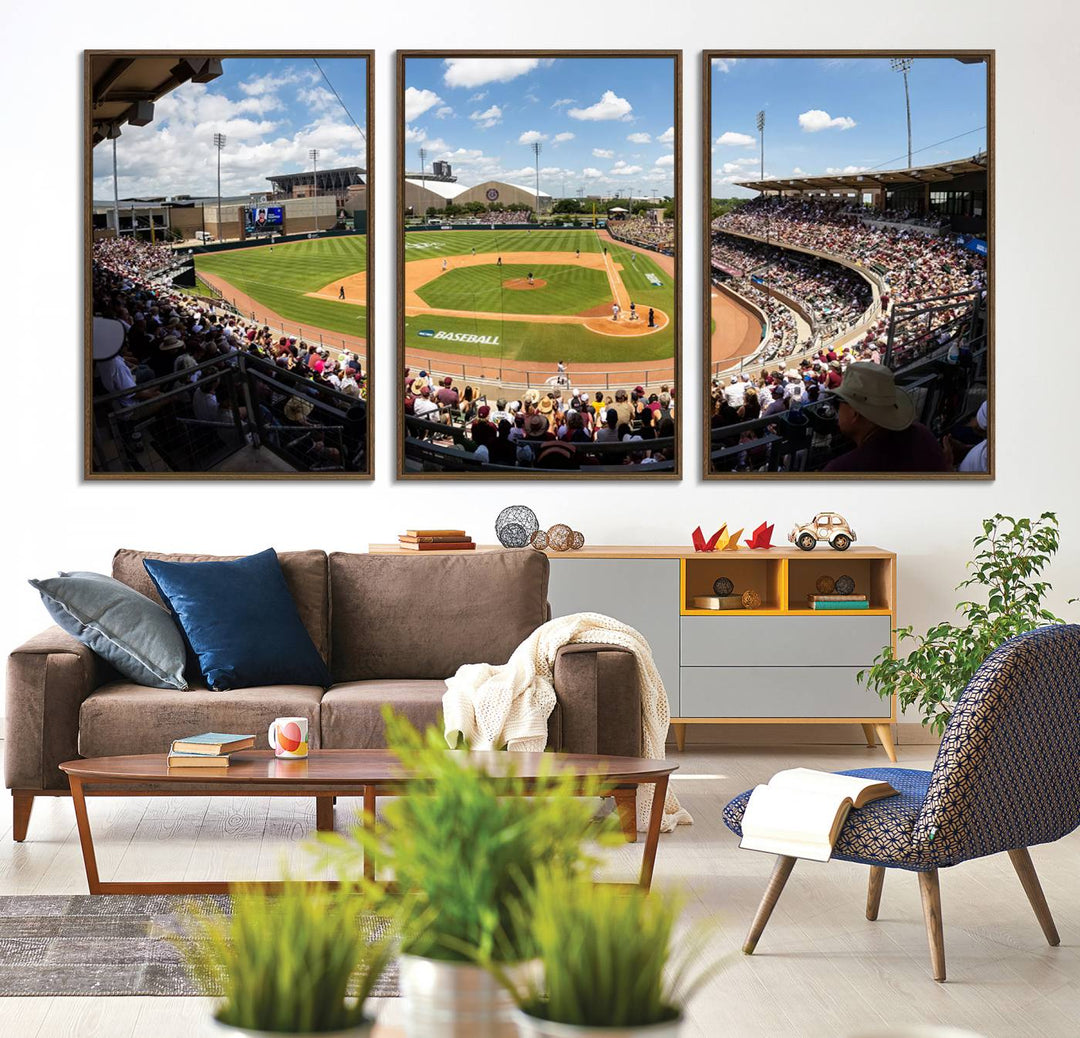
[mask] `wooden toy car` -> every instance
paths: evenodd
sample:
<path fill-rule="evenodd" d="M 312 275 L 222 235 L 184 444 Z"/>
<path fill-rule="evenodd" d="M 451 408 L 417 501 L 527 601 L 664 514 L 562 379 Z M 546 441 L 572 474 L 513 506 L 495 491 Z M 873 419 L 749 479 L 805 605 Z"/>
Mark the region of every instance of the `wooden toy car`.
<path fill-rule="evenodd" d="M 789 534 L 788 539 L 803 551 L 812 551 L 819 541 L 824 541 L 837 551 L 846 551 L 856 539 L 855 533 L 844 518 L 837 513 L 824 512 L 816 514 L 810 522 L 796 525 Z"/>

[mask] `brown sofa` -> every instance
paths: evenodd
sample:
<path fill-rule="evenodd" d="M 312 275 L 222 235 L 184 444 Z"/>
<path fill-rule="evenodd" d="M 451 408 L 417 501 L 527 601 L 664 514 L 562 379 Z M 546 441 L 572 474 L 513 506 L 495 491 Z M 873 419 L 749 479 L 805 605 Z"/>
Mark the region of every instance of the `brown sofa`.
<path fill-rule="evenodd" d="M 387 702 L 421 727 L 437 722 L 446 679 L 464 662 L 504 663 L 522 640 L 549 617 L 547 594 L 549 563 L 545 555 L 528 549 L 452 556 L 397 556 L 304 551 L 279 554 L 283 571 L 306 628 L 328 665 L 335 683 L 328 689 L 289 685 L 214 692 L 197 683 L 185 692 L 140 686 L 122 678 L 88 648 L 55 626 L 15 650 L 8 659 L 5 777 L 14 799 L 14 840 L 24 840 L 35 795 L 67 795 L 67 781 L 58 764 L 79 757 L 165 752 L 174 738 L 207 730 L 253 732 L 264 749 L 268 724 L 277 716 L 307 716 L 312 748 L 377 748 L 385 744 L 381 709 Z M 571 645 L 559 650 L 554 669 L 557 704 L 549 722 L 548 747 L 568 752 L 637 755 L 641 747 L 640 696 L 634 657 L 623 649 L 605 645 Z M 221 557 L 154 553 L 120 549 L 113 558 L 113 576 L 156 601 L 161 601 L 143 566 L 144 557 L 194 562 Z M 200 671 L 189 662 L 188 676 Z"/>

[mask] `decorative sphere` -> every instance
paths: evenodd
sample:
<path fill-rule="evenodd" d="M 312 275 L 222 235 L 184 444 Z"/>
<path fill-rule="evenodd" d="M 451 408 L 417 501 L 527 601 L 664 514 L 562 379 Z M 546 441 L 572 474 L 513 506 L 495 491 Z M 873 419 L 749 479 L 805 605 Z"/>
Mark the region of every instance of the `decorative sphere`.
<path fill-rule="evenodd" d="M 564 524 L 557 524 L 549 528 L 547 534 L 549 547 L 557 551 L 564 551 L 569 550 L 572 544 L 573 534 L 573 530 L 568 526 Z"/>
<path fill-rule="evenodd" d="M 815 585 L 816 589 L 819 594 L 832 594 L 836 586 L 832 577 L 828 575 L 823 575 L 818 577 Z"/>
<path fill-rule="evenodd" d="M 713 584 L 713 589 L 715 594 L 720 597 L 732 596 L 734 589 L 734 585 L 732 580 L 724 575 L 716 579 Z"/>
<path fill-rule="evenodd" d="M 759 594 L 753 589 L 749 589 L 744 591 L 741 597 L 743 607 L 749 609 L 755 609 L 761 606 L 761 599 Z"/>
<path fill-rule="evenodd" d="M 573 531 L 571 547 L 574 550 L 579 550 L 583 548 L 585 544 L 585 537 L 581 532 Z"/>
<path fill-rule="evenodd" d="M 855 580 L 849 575 L 842 575 L 835 579 L 835 590 L 837 594 L 849 595 L 854 593 L 856 585 Z"/>
<path fill-rule="evenodd" d="M 496 518 L 495 531 L 500 544 L 508 548 L 520 548 L 528 545 L 532 536 L 539 528 L 539 523 L 535 514 L 528 506 L 514 505 L 503 509 Z"/>
<path fill-rule="evenodd" d="M 531 542 L 533 548 L 539 551 L 545 550 L 548 546 L 548 536 L 546 531 L 542 530 L 538 530 L 532 535 Z"/>

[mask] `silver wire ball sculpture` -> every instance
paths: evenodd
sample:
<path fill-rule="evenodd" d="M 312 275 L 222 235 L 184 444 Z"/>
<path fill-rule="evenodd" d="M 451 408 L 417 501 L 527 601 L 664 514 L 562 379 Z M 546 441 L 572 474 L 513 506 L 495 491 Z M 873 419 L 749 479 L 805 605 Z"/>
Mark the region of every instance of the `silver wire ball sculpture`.
<path fill-rule="evenodd" d="M 507 548 L 521 548 L 529 545 L 533 536 L 539 528 L 539 522 L 534 512 L 527 506 L 515 505 L 504 508 L 498 515 L 495 525 L 495 531 L 500 544 Z"/>

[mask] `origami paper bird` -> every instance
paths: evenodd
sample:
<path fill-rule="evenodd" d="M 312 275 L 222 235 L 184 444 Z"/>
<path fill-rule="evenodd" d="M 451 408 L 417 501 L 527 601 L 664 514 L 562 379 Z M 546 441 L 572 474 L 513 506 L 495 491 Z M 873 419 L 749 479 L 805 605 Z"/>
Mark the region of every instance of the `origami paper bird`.
<path fill-rule="evenodd" d="M 746 539 L 746 544 L 752 549 L 767 549 L 771 547 L 771 539 L 774 528 L 774 524 L 767 524 L 763 522 L 754 531 L 751 538 Z"/>
<path fill-rule="evenodd" d="M 692 533 L 692 541 L 696 552 L 714 552 L 718 550 L 718 543 L 724 535 L 727 528 L 726 523 L 721 526 L 719 530 L 706 541 L 699 525 Z"/>
<path fill-rule="evenodd" d="M 730 551 L 735 551 L 739 550 L 739 538 L 743 532 L 743 528 L 729 535 L 727 542 L 721 550 Z"/>

